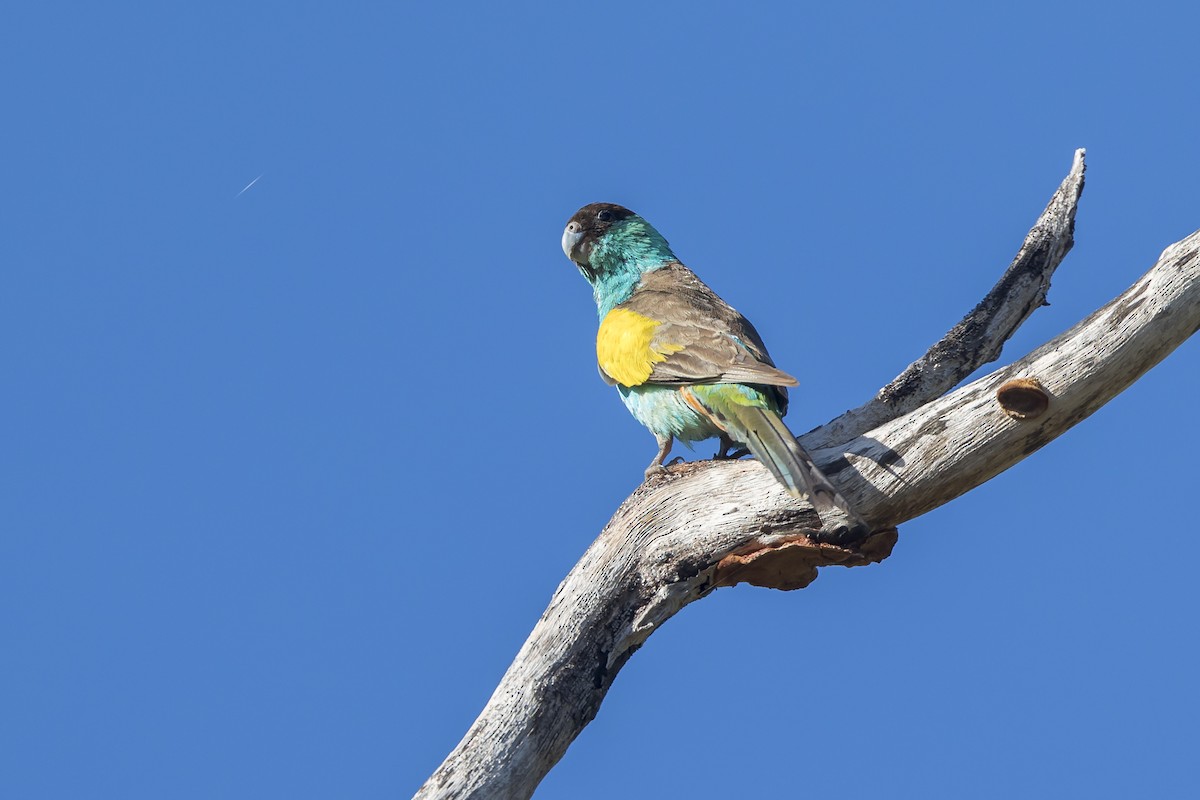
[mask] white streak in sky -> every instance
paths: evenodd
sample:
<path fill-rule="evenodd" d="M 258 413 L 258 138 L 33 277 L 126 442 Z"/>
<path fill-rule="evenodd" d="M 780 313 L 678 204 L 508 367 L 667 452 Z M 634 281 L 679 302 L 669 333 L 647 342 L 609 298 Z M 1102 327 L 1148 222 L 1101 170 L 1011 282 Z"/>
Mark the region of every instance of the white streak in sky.
<path fill-rule="evenodd" d="M 239 192 L 235 197 L 235 199 L 243 194 L 255 184 L 266 173 L 263 173 L 256 177 Z"/>

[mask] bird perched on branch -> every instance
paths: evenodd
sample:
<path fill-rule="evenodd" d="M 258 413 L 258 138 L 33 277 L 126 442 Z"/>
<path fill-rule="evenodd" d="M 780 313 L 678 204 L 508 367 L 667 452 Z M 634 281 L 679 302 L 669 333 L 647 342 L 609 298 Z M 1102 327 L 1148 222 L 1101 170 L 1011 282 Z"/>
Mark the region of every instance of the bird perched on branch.
<path fill-rule="evenodd" d="M 776 368 L 756 330 L 746 318 L 729 306 L 676 257 L 665 238 L 642 217 L 619 205 L 595 202 L 580 209 L 569 219 L 562 236 L 562 249 L 592 286 L 600 319 L 596 356 L 602 378 L 615 387 L 632 415 L 653 433 L 660 448 L 646 470 L 646 478 L 665 470 L 663 463 L 675 438 L 687 442 L 719 437 L 718 459 L 738 456 L 728 452 L 738 442 L 762 462 L 793 497 L 808 498 L 823 520 L 831 512 L 852 530 L 863 527 L 849 505 L 813 462 L 781 420 L 789 405 L 786 387 L 798 384 L 796 378 Z"/>

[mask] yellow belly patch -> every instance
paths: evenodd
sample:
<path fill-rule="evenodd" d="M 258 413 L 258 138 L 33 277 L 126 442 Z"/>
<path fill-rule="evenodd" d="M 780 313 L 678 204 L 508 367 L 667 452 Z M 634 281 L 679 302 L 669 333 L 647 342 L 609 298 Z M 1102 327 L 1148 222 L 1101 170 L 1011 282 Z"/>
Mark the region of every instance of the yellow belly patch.
<path fill-rule="evenodd" d="M 609 312 L 602 321 L 597 336 L 597 357 L 600 368 L 616 382 L 626 386 L 636 386 L 645 382 L 653 372 L 653 365 L 666 360 L 669 354 L 682 350 L 684 346 L 671 344 L 652 344 L 655 332 L 662 323 L 630 310 L 618 308 Z"/>

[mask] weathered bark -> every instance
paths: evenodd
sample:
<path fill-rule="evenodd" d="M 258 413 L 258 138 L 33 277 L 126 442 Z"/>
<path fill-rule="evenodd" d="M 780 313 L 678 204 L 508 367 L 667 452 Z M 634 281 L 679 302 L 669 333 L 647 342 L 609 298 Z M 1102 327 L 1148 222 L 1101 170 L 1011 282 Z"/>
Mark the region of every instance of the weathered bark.
<path fill-rule="evenodd" d="M 829 447 L 848 440 L 914 409 L 950 390 L 978 368 L 999 358 L 1003 346 L 1034 311 L 1045 304 L 1052 274 L 1073 245 L 1074 224 L 1078 201 L 1084 187 L 1084 150 L 1076 150 L 1072 168 L 1029 233 L 1009 267 L 986 297 L 939 341 L 861 407 L 847 412 L 806 436 L 816 447 Z"/>
<path fill-rule="evenodd" d="M 419 798 L 527 798 L 598 709 L 619 668 L 659 625 L 684 606 L 721 586 L 744 582 L 784 589 L 802 588 L 815 578 L 818 566 L 866 564 L 886 558 L 896 540 L 895 527 L 970 490 L 1027 456 L 1102 406 L 1200 328 L 1200 231 L 1165 250 L 1157 264 L 1123 294 L 1062 335 L 1014 363 L 947 394 L 942 394 L 980 363 L 995 359 L 1004 341 L 1044 299 L 1050 274 L 1070 246 L 1072 223 L 1083 176 L 1082 150 L 1071 172 L 992 295 L 871 403 L 800 439 L 875 532 L 855 548 L 816 543 L 808 535 L 819 522 L 811 508 L 790 498 L 761 465 L 752 461 L 698 462 L 672 468 L 669 475 L 640 487 L 620 508 L 565 580 L 470 731 L 418 793 Z"/>

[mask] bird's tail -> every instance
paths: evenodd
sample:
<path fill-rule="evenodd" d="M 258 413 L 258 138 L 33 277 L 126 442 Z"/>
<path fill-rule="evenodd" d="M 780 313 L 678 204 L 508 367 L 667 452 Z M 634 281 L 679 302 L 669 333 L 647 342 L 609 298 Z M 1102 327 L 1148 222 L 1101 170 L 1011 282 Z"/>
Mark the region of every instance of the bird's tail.
<path fill-rule="evenodd" d="M 729 392 L 738 392 L 734 386 L 713 384 L 710 391 L 695 391 L 703 387 L 692 387 L 684 390 L 694 408 L 699 405 L 709 418 L 726 432 L 730 438 L 743 444 L 775 477 L 794 497 L 808 500 L 823 520 L 829 512 L 846 516 L 852 523 L 861 524 L 861 520 L 800 445 L 777 413 L 756 403 L 747 403 L 744 396 L 729 397 Z"/>

